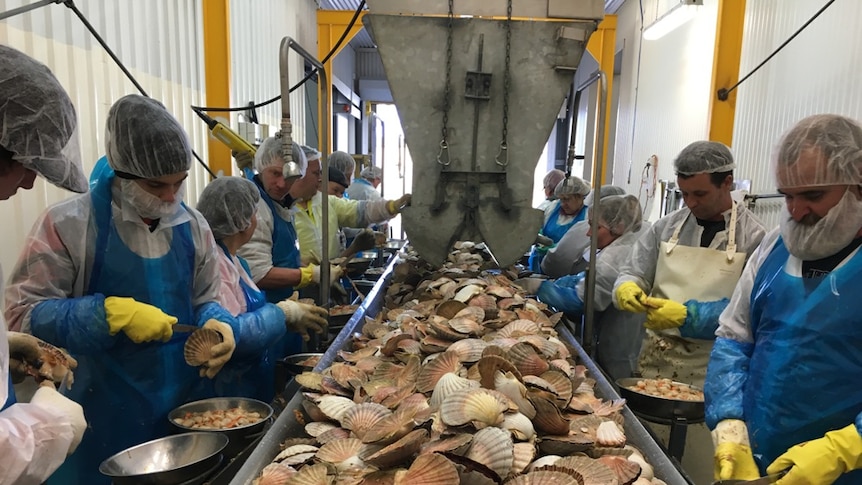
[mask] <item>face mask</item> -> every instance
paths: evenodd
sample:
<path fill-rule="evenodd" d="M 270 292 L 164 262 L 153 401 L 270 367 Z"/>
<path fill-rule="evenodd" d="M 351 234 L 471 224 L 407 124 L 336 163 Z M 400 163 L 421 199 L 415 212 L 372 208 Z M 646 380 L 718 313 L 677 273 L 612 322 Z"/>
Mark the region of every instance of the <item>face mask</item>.
<path fill-rule="evenodd" d="M 174 202 L 164 202 L 156 196 L 146 191 L 136 181 L 121 179 L 121 188 L 124 200 L 132 206 L 140 217 L 148 219 L 159 219 L 172 216 L 178 209 L 180 204 L 184 198 L 185 184 L 183 183 L 175 196 Z"/>
<path fill-rule="evenodd" d="M 830 209 L 826 216 L 813 225 L 805 225 L 798 223 L 791 218 L 786 206 L 782 211 L 782 217 L 780 229 L 783 240 L 790 253 L 805 261 L 818 260 L 836 254 L 851 243 L 862 226 L 862 201 L 858 200 L 852 192 L 848 190 L 843 196 L 840 202 Z"/>

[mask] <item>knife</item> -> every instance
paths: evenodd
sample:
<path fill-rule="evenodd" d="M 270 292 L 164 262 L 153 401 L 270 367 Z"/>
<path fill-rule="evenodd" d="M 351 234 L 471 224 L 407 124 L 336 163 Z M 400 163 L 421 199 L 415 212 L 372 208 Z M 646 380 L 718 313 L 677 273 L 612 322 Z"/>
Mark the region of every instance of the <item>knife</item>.
<path fill-rule="evenodd" d="M 172 327 L 172 331 L 176 333 L 190 333 L 195 331 L 201 328 L 193 325 L 181 324 L 174 324 Z"/>
<path fill-rule="evenodd" d="M 766 485 L 773 484 L 789 472 L 789 468 L 776 473 L 771 474 L 752 480 L 720 480 L 713 483 L 712 485 Z"/>

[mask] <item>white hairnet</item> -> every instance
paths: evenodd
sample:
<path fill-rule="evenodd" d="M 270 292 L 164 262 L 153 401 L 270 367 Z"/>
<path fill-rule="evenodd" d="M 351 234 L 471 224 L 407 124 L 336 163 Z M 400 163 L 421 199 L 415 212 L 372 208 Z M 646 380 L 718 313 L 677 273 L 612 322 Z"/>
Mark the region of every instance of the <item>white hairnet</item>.
<path fill-rule="evenodd" d="M 719 142 L 709 141 L 697 141 L 688 145 L 679 153 L 674 161 L 674 168 L 677 175 L 691 176 L 703 173 L 717 173 L 732 171 L 736 166 L 730 149 L 725 145 Z"/>
<path fill-rule="evenodd" d="M 106 153 L 109 164 L 118 174 L 147 179 L 188 171 L 191 167 L 192 151 L 187 135 L 177 120 L 156 100 L 139 95 L 125 95 L 115 102 L 108 113 L 106 131 Z"/>
<path fill-rule="evenodd" d="M 355 170 L 355 159 L 349 154 L 342 151 L 335 151 L 329 155 L 328 160 L 329 166 L 339 170 L 346 178 L 351 179 Z"/>
<path fill-rule="evenodd" d="M 310 146 L 302 145 L 301 147 L 306 157 L 306 160 L 309 161 L 319 160 L 323 154 L 316 149 Z"/>
<path fill-rule="evenodd" d="M 604 199 L 606 197 L 616 195 L 625 195 L 625 190 L 620 187 L 613 185 L 603 185 L 598 189 L 600 199 Z M 594 198 L 596 191 L 592 191 L 584 200 L 584 204 L 588 206 L 592 206 L 593 204 Z"/>
<path fill-rule="evenodd" d="M 598 210 L 598 218 L 599 222 L 607 226 L 612 234 L 616 236 L 620 236 L 630 231 L 636 231 L 640 229 L 642 218 L 641 208 L 637 197 L 630 195 L 614 195 L 612 196 L 602 197 Z"/>
<path fill-rule="evenodd" d="M 197 209 L 202 214 L 209 224 L 216 240 L 220 240 L 238 233 L 249 228 L 260 197 L 258 187 L 251 181 L 240 177 L 224 176 L 215 179 L 206 186 L 199 198 Z"/>
<path fill-rule="evenodd" d="M 282 145 L 281 138 L 275 137 L 269 137 L 262 142 L 256 152 L 254 162 L 254 168 L 259 172 L 271 166 L 277 166 L 281 167 L 285 164 L 282 154 Z M 305 174 L 307 166 L 307 158 L 303 151 L 302 146 L 293 141 L 292 146 L 292 155 L 294 162 L 298 164 L 302 175 Z"/>
<path fill-rule="evenodd" d="M 53 184 L 78 193 L 86 192 L 88 188 L 87 180 L 83 173 L 75 132 L 77 124 L 75 109 L 67 93 L 47 67 L 23 53 L 6 46 L 0 46 L 0 146 L 12 153 L 12 158 L 28 169 L 35 171 Z"/>
<path fill-rule="evenodd" d="M 554 195 L 558 198 L 564 195 L 578 195 L 585 196 L 589 194 L 591 190 L 591 188 L 589 184 L 580 178 L 575 176 L 570 176 L 569 178 L 561 180 L 554 189 Z"/>
<path fill-rule="evenodd" d="M 781 138 L 774 161 L 778 188 L 851 184 L 862 185 L 862 128 L 855 120 L 835 114 L 826 114 L 807 117 L 797 123 Z M 817 160 L 812 163 L 799 163 L 804 155 L 815 156 L 807 160 Z"/>
<path fill-rule="evenodd" d="M 565 178 L 565 174 L 562 170 L 556 169 L 552 169 L 547 173 L 543 179 L 543 187 L 552 189 L 556 188 L 557 184 Z"/>
<path fill-rule="evenodd" d="M 376 166 L 370 166 L 365 168 L 360 172 L 360 176 L 364 179 L 369 181 L 373 181 L 375 179 L 381 179 L 383 174 L 381 168 Z"/>

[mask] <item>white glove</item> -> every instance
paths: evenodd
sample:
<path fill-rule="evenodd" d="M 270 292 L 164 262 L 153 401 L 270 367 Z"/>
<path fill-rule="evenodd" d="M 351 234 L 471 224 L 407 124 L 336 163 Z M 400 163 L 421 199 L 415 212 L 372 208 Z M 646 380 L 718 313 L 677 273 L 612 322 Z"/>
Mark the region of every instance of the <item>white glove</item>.
<path fill-rule="evenodd" d="M 513 283 L 523 288 L 528 295 L 536 295 L 542 283 L 549 280 L 544 278 L 532 277 L 528 277 L 526 278 L 521 278 L 513 281 Z"/>
<path fill-rule="evenodd" d="M 216 375 L 231 358 L 236 346 L 233 330 L 230 325 L 211 318 L 203 326 L 203 328 L 209 328 L 219 333 L 224 341 L 212 347 L 210 360 L 201 368 L 200 373 L 201 377 L 205 376 L 213 380 Z"/>
<path fill-rule="evenodd" d="M 67 398 L 56 391 L 50 381 L 46 381 L 35 393 L 31 399 L 30 403 L 38 406 L 51 412 L 59 412 L 68 420 L 71 425 L 73 434 L 72 440 L 67 456 L 72 454 L 80 443 L 87 426 L 82 407 L 77 403 Z"/>
<path fill-rule="evenodd" d="M 332 286 L 336 285 L 343 274 L 343 267 L 336 265 L 330 265 L 329 283 L 331 287 Z M 312 274 L 312 281 L 320 286 L 320 266 L 314 266 Z"/>
<path fill-rule="evenodd" d="M 326 309 L 313 305 L 301 303 L 288 299 L 277 303 L 277 306 L 284 312 L 286 321 L 287 329 L 293 332 L 300 333 L 305 341 L 310 340 L 309 331 L 319 334 L 325 333 L 328 326 L 328 313 Z"/>

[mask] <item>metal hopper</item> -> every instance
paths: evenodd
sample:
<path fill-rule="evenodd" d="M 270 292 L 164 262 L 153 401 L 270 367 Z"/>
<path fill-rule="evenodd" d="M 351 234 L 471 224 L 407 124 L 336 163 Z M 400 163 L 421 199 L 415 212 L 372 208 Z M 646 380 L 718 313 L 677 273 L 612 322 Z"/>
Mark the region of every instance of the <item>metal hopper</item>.
<path fill-rule="evenodd" d="M 484 241 L 501 266 L 514 263 L 530 248 L 543 222 L 542 212 L 532 208 L 533 176 L 535 168 L 565 98 L 588 39 L 604 13 L 601 0 L 449 0 L 368 0 L 369 14 L 363 18 L 377 45 L 414 162 L 412 204 L 401 213 L 411 244 L 428 262 L 441 263 L 456 240 Z"/>

